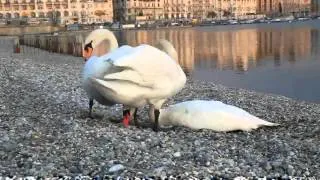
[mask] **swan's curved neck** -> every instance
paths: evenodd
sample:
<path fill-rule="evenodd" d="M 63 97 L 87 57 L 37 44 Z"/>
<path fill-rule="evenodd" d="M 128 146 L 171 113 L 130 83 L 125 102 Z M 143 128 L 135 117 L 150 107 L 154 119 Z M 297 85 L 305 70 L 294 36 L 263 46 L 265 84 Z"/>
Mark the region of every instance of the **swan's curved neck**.
<path fill-rule="evenodd" d="M 163 109 L 165 108 L 161 109 L 160 108 L 159 123 L 161 125 L 169 125 L 173 123 L 170 123 L 170 118 L 169 120 L 167 109 Z"/>
<path fill-rule="evenodd" d="M 87 49 L 91 48 L 93 51 L 91 55 L 101 56 L 114 50 L 118 48 L 118 42 L 114 33 L 108 30 L 104 29 L 98 29 L 93 31 L 87 36 L 87 37 L 84 44 L 85 48 L 88 46 Z"/>
<path fill-rule="evenodd" d="M 119 46 L 116 38 L 113 34 L 113 37 L 108 38 L 110 46 L 110 51 L 114 50 L 115 49 L 119 47 L 117 46 Z"/>
<path fill-rule="evenodd" d="M 162 39 L 163 40 L 159 40 L 157 44 L 155 44 L 155 47 L 166 53 L 177 62 L 178 62 L 178 54 L 175 48 L 174 47 L 169 41 Z"/>

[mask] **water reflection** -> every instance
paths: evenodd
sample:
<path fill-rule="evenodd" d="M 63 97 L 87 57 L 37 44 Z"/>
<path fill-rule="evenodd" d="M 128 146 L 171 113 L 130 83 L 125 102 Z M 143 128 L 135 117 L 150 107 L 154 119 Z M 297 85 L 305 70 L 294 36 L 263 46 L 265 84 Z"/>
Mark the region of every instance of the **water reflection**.
<path fill-rule="evenodd" d="M 167 29 L 148 31 L 128 31 L 117 34 L 120 44 L 125 44 L 136 45 L 144 43 L 151 44 L 155 44 L 159 38 L 165 38 L 172 42 L 178 52 L 179 58 L 179 62 L 187 71 L 192 71 L 195 67 L 205 69 L 233 70 L 239 72 L 245 72 L 252 68 L 257 67 L 264 64 L 264 60 L 268 59 L 268 61 L 272 60 L 274 66 L 280 66 L 283 61 L 287 61 L 293 63 L 298 60 L 307 60 L 311 54 L 318 53 L 319 31 L 307 26 L 299 26 L 301 27 L 271 28 L 262 28 L 256 27 L 228 30 L 228 28 L 217 30 L 206 28 Z"/>

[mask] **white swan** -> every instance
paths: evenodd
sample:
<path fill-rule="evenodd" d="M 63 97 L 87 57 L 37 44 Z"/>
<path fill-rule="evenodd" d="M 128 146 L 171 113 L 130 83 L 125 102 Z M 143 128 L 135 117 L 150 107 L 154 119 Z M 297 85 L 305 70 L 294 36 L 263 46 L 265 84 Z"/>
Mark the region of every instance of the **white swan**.
<path fill-rule="evenodd" d="M 158 124 L 159 110 L 167 98 L 171 97 L 180 91 L 186 83 L 186 77 L 180 66 L 177 62 L 177 55 L 175 50 L 169 41 L 162 40 L 156 45 L 158 48 L 145 44 L 135 47 L 127 46 L 127 45 L 116 48 L 117 44 L 113 34 L 109 31 L 100 29 L 97 31 L 93 31 L 88 37 L 85 42 L 85 49 L 83 54 L 84 58 L 88 59 L 83 69 L 82 84 L 91 99 L 95 99 L 100 103 L 104 105 L 122 104 L 130 108 L 130 110 L 124 110 L 124 123 L 127 125 L 130 117 L 130 111 L 148 104 L 150 105 L 149 118 L 155 122 L 154 130 L 158 130 Z M 95 50 L 101 42 L 107 42 L 103 49 L 109 48 L 111 52 L 99 57 L 95 54 Z M 92 102 L 89 106 L 92 108 Z M 102 50 L 99 50 L 100 55 Z"/>
<path fill-rule="evenodd" d="M 104 64 L 101 62 L 86 61 L 92 56 L 97 57 L 101 55 L 109 52 L 117 48 L 118 48 L 118 43 L 116 38 L 112 32 L 105 29 L 98 29 L 91 32 L 86 38 L 84 43 L 83 56 L 86 62 L 85 66 L 82 72 L 82 87 L 87 93 L 89 97 L 89 117 L 91 117 L 93 104 L 93 100 L 95 100 L 101 104 L 109 106 L 116 104 L 116 103 L 110 100 L 103 97 L 92 85 L 88 77 L 103 77 L 103 73 L 109 68 L 108 64 Z"/>
<path fill-rule="evenodd" d="M 182 126 L 187 127 L 193 129 L 209 129 L 220 132 L 223 131 L 233 131 L 237 130 L 250 131 L 258 128 L 262 126 L 278 126 L 279 124 L 266 121 L 252 115 L 244 110 L 234 106 L 225 104 L 219 101 L 192 100 L 194 101 L 187 101 L 172 105 L 165 109 L 160 109 L 159 125 L 163 126 L 167 125 Z"/>

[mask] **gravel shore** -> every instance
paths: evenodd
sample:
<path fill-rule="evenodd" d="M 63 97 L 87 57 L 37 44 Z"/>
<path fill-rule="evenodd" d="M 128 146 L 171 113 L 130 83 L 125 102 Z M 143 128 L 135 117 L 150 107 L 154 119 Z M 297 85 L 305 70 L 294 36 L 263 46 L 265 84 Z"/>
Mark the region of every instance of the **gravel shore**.
<path fill-rule="evenodd" d="M 196 81 L 189 78 L 186 87 L 177 95 L 168 101 L 165 105 L 192 99 L 210 99 L 217 100 L 240 107 L 257 116 L 271 122 L 281 123 L 280 127 L 262 128 L 252 132 L 240 132 L 218 133 L 207 130 L 194 131 L 186 128 L 178 127 L 166 128 L 157 133 L 152 131 L 146 108 L 138 110 L 139 120 L 144 128 L 138 128 L 131 126 L 125 129 L 120 122 L 122 115 L 122 105 L 105 107 L 95 103 L 94 108 L 95 119 L 87 118 L 88 106 L 88 99 L 85 93 L 80 87 L 80 72 L 84 63 L 82 58 L 50 53 L 25 46 L 22 54 L 13 54 L 10 42 L 4 43 L 3 38 L 0 48 L 0 176 L 40 176 L 44 177 L 86 175 L 91 177 L 103 175 L 129 177 L 162 176 L 200 177 L 221 177 L 232 178 L 237 176 L 252 177 L 278 177 L 299 176 L 320 178 L 320 105 L 297 101 L 281 96 L 260 93 L 239 89 L 230 88 L 210 83 Z"/>

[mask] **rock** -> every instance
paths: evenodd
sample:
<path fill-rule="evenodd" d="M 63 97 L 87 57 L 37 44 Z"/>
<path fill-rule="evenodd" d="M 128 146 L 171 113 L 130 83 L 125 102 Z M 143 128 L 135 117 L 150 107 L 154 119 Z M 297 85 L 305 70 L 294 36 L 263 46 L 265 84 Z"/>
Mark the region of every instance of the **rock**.
<path fill-rule="evenodd" d="M 49 170 L 54 168 L 55 166 L 55 164 L 54 163 L 50 163 L 46 165 L 45 168 Z"/>
<path fill-rule="evenodd" d="M 8 152 L 15 151 L 16 147 L 17 149 L 17 144 L 12 141 L 8 141 L 10 142 L 4 142 L 2 145 L 2 146 L 4 150 L 4 151 Z"/>
<path fill-rule="evenodd" d="M 275 161 L 271 163 L 272 167 L 275 169 L 276 169 L 282 165 L 282 162 L 279 161 Z"/>
<path fill-rule="evenodd" d="M 4 105 L 0 105 L 0 109 L 3 110 L 7 109 L 6 108 L 6 106 Z"/>
<path fill-rule="evenodd" d="M 208 161 L 204 164 L 207 166 L 210 166 L 211 162 L 210 164 L 210 161 Z"/>
<path fill-rule="evenodd" d="M 296 154 L 292 151 L 290 151 L 289 154 L 290 156 L 294 156 Z"/>
<path fill-rule="evenodd" d="M 268 171 L 270 171 L 272 168 L 272 166 L 270 162 L 266 162 L 264 165 L 264 169 Z"/>
<path fill-rule="evenodd" d="M 159 167 L 153 170 L 153 175 L 159 177 L 163 176 L 165 173 L 165 168 L 166 167 L 162 166 L 160 167 Z"/>
<path fill-rule="evenodd" d="M 305 176 L 310 176 L 310 174 L 309 170 L 306 170 L 304 173 Z"/>
<path fill-rule="evenodd" d="M 200 146 L 200 141 L 199 140 L 195 140 L 194 143 L 195 146 Z"/>
<path fill-rule="evenodd" d="M 141 147 L 142 149 L 146 149 L 146 143 L 145 142 L 141 142 Z"/>
<path fill-rule="evenodd" d="M 192 171 L 193 175 L 198 176 L 199 172 L 197 171 Z"/>
<path fill-rule="evenodd" d="M 287 170 L 289 176 L 293 176 L 295 173 L 294 167 L 292 165 L 288 165 Z"/>
<path fill-rule="evenodd" d="M 177 157 L 181 157 L 181 152 L 176 152 L 172 155 L 177 158 Z"/>
<path fill-rule="evenodd" d="M 77 174 L 75 173 L 80 173 L 80 171 L 78 167 L 76 166 L 71 166 L 69 169 L 70 173 Z"/>
<path fill-rule="evenodd" d="M 4 142 L 11 140 L 10 139 L 8 135 L 6 134 L 4 134 L 0 139 L 0 143 L 1 141 Z"/>
<path fill-rule="evenodd" d="M 119 172 L 125 169 L 126 168 L 122 165 L 120 164 L 116 164 L 118 165 L 115 165 L 110 168 L 109 168 L 108 172 L 110 173 L 114 173 Z"/>
<path fill-rule="evenodd" d="M 25 180 L 36 180 L 36 177 L 32 176 L 28 176 L 23 178 Z"/>

